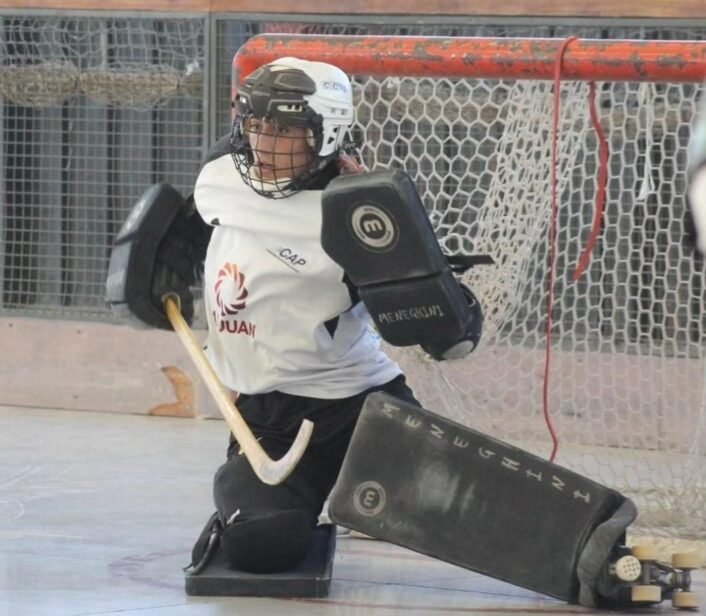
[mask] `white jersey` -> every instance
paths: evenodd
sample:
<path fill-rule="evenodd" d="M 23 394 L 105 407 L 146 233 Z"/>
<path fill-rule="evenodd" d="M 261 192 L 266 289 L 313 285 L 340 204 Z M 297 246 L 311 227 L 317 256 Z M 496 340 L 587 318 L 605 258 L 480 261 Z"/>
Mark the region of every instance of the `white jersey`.
<path fill-rule="evenodd" d="M 323 251 L 320 240 L 322 219 L 320 191 L 302 191 L 284 199 L 269 199 L 257 194 L 245 184 L 234 168 L 230 153 L 204 164 L 193 191 L 196 207 L 205 222 L 214 226 L 205 261 L 204 295 L 209 331 L 205 353 L 224 385 L 238 392 L 252 394 L 275 391 L 310 397 L 336 399 L 350 396 L 392 380 L 401 372 L 400 368 L 381 351 L 379 335 L 373 329 L 366 309 L 360 302 L 353 307 L 342 269 Z"/>

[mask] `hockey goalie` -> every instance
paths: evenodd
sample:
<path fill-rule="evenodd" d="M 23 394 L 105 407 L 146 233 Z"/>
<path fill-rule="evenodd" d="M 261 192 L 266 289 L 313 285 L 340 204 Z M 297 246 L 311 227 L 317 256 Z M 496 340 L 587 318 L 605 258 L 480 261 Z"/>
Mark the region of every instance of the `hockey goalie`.
<path fill-rule="evenodd" d="M 488 262 L 488 258 L 443 255 L 412 180 L 401 170 L 355 173 L 348 132 L 353 120 L 351 82 L 333 65 L 282 57 L 250 74 L 240 85 L 234 101 L 236 113 L 231 133 L 214 146 L 201 168 L 192 195 L 186 198 L 164 183 L 146 190 L 119 233 L 111 257 L 106 296 L 113 310 L 143 326 L 172 329 L 163 305 L 165 296 L 177 296 L 185 319 L 193 318 L 193 285 L 202 280 L 208 332 L 204 352 L 222 384 L 236 394 L 239 411 L 266 452 L 275 459 L 287 452 L 303 419 L 314 422 L 313 439 L 293 473 L 279 486 L 262 483 L 231 436 L 224 461 L 213 477 L 214 511 L 194 544 L 186 591 L 225 594 L 275 594 L 285 575 L 304 566 L 317 539 L 317 518 L 329 494 L 332 519 L 348 527 L 533 590 L 585 605 L 655 603 L 671 592 L 688 596 L 688 570 L 664 569 L 623 547 L 625 530 L 636 515 L 632 503 L 619 494 L 540 459 L 445 420 L 421 408 L 400 369 L 380 348 L 380 337 L 394 346 L 417 346 L 438 362 L 468 357 L 481 340 L 483 314 L 474 292 L 457 282 L 458 270 Z M 234 575 L 199 586 L 217 558 Z M 330 560 L 333 542 L 327 542 L 321 558 Z M 217 584 L 245 585 L 246 593 Z"/>

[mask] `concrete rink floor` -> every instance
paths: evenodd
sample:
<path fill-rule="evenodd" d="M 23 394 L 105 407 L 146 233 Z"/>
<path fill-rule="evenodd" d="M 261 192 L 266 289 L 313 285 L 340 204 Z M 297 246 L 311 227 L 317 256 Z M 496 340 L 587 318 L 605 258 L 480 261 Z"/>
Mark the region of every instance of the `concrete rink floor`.
<path fill-rule="evenodd" d="M 339 537 L 330 596 L 326 599 L 296 600 L 190 597 L 185 594 L 182 567 L 188 563 L 192 544 L 212 510 L 211 477 L 225 455 L 227 428 L 224 422 L 10 407 L 0 407 L 0 616 L 81 616 L 115 614 L 123 616 L 357 614 L 361 615 L 526 614 L 568 614 L 597 612 L 563 603 L 382 542 Z M 706 573 L 703 569 L 695 574 L 695 590 L 706 607 Z M 670 613 L 673 607 L 667 602 L 659 608 L 642 610 L 638 613 Z"/>

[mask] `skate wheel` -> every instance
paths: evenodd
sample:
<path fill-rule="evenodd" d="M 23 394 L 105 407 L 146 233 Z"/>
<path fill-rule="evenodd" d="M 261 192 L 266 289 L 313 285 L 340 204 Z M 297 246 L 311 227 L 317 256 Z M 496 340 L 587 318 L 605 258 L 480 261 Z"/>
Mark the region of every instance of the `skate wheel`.
<path fill-rule="evenodd" d="M 692 552 L 686 552 L 684 553 L 674 553 L 671 558 L 672 566 L 675 568 L 684 570 L 697 569 L 703 565 L 699 554 Z"/>
<path fill-rule="evenodd" d="M 657 550 L 653 547 L 648 545 L 636 545 L 631 548 L 632 555 L 640 561 L 645 562 L 656 561 L 658 558 Z"/>
<path fill-rule="evenodd" d="M 672 603 L 673 607 L 683 609 L 689 609 L 698 608 L 699 601 L 697 593 L 685 591 L 674 592 L 672 599 Z"/>
<path fill-rule="evenodd" d="M 631 598 L 633 602 L 640 603 L 659 603 L 662 599 L 662 587 L 655 585 L 637 585 L 632 587 L 631 588 Z"/>
<path fill-rule="evenodd" d="M 642 571 L 642 567 L 639 560 L 631 555 L 627 555 L 618 559 L 615 563 L 614 568 L 616 577 L 622 581 L 628 582 L 632 582 L 636 580 L 640 577 Z"/>

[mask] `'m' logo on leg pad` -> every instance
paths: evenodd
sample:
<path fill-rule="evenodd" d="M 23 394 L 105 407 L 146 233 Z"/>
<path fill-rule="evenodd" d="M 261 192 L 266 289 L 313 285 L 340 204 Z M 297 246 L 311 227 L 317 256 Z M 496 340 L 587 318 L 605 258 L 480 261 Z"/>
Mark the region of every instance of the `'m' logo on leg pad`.
<path fill-rule="evenodd" d="M 355 491 L 353 500 L 355 509 L 363 516 L 375 516 L 383 510 L 386 502 L 386 494 L 384 488 L 378 483 L 374 481 L 367 481 L 358 485 Z"/>

